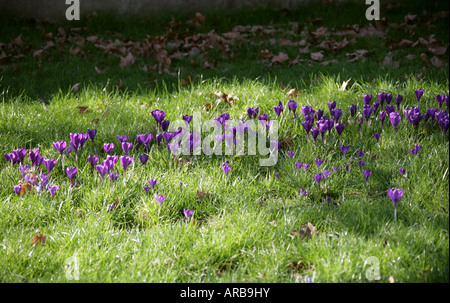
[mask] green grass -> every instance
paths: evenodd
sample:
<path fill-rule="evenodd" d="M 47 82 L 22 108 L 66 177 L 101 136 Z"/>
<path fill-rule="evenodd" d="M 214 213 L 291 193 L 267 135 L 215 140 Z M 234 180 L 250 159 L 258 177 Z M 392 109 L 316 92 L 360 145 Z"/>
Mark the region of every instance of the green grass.
<path fill-rule="evenodd" d="M 19 171 L 4 160 L 0 160 L 0 282 L 68 282 L 64 269 L 66 259 L 77 255 L 81 282 L 299 282 L 315 273 L 315 282 L 367 282 L 365 264 L 367 257 L 374 256 L 380 260 L 380 282 L 388 283 L 391 276 L 397 282 L 449 282 L 449 252 L 449 145 L 448 134 L 443 137 L 435 120 L 414 130 L 404 119 L 403 109 L 416 105 L 415 89 L 422 88 L 426 91 L 420 102 L 421 108 L 436 107 L 435 94 L 448 93 L 448 51 L 440 58 L 445 61 L 444 67 L 438 68 L 420 59 L 420 54 L 427 51 L 424 46 L 394 52 L 400 58 L 410 53 L 418 57 L 397 67 L 381 65 L 388 52 L 383 38 L 362 38 L 334 54 L 325 50 L 325 60 L 338 59 L 336 63 L 325 66 L 314 63 L 273 65 L 256 59 L 260 49 L 270 49 L 275 54 L 282 51 L 295 58 L 299 47 L 284 47 L 266 42 L 261 45 L 244 44 L 230 46 L 236 59 L 222 59 L 220 52 L 210 51 L 209 56 L 220 58 L 217 68 L 192 67 L 189 59 L 174 61 L 169 69 L 175 76 L 141 71 L 142 66 L 155 64 L 155 58 L 137 56 L 133 66 L 120 68 L 118 56 L 108 56 L 88 43 L 83 49 L 87 56 L 69 55 L 70 42 L 52 49 L 41 59 L 33 57 L 32 50 L 43 46 L 42 30 L 56 34 L 58 27 L 86 27 L 81 36 L 97 35 L 107 39 L 138 40 L 167 33 L 162 22 L 170 22 L 170 16 L 131 19 L 99 14 L 97 18 L 71 23 L 33 25 L 32 21 L 4 18 L 0 41 L 7 44 L 21 33 L 23 42 L 33 46 L 20 50 L 26 57 L 1 64 L 0 153 L 5 154 L 16 148 L 39 148 L 42 156 L 59 159 L 49 181 L 60 186 L 53 202 L 48 192 L 39 195 L 35 191 L 20 198 L 12 190 L 21 177 Z M 93 174 L 87 156 L 98 153 L 102 162 L 106 155 L 102 148 L 103 142 L 114 142 L 117 154 L 122 155 L 116 135 L 128 135 L 133 143 L 138 133 L 156 133 L 156 124 L 150 113 L 157 108 L 164 110 L 168 120 L 175 121 L 183 115 L 199 112 L 203 122 L 227 111 L 233 119 L 246 119 L 246 107 L 257 106 L 272 119 L 277 118 L 272 109 L 280 99 L 285 107 L 281 120 L 279 139 L 291 138 L 289 149 L 297 151 L 292 161 L 285 153 L 288 149 L 283 147 L 275 167 L 260 167 L 259 156 L 183 156 L 191 165 L 180 167 L 164 146 L 153 145 L 148 163 L 143 167 L 137 158 L 145 149 L 133 147 L 130 154 L 135 159 L 124 180 L 120 161 L 116 164 L 120 177 L 114 185 L 107 178 L 104 186 L 98 173 Z M 338 28 L 348 24 L 368 25 L 364 15 L 366 6 L 352 3 L 333 4 L 330 8 L 313 3 L 292 11 L 257 9 L 232 13 L 204 12 L 207 22 L 198 30 L 183 24 L 175 30 L 206 33 L 214 29 L 219 33 L 227 32 L 237 25 L 272 25 L 276 28 L 288 28 L 293 21 L 312 29 L 321 26 Z M 287 92 L 291 87 L 302 91 L 295 99 L 299 105 L 308 105 L 328 111 L 327 102 L 334 99 L 342 110 L 346 127 L 340 139 L 334 131 L 324 144 L 319 138 L 316 146 L 307 140 L 300 120 L 293 120 L 287 109 Z M 383 131 L 378 117 L 359 132 L 357 120 L 349 118 L 349 106 L 353 103 L 362 109 L 362 94 L 382 92 L 405 95 L 401 106 L 402 120 L 397 134 L 386 122 Z M 86 131 L 96 127 L 95 147 L 88 141 L 78 161 L 66 158 L 66 165 L 78 166 L 77 187 L 71 188 L 52 142 L 69 139 L 69 133 Z M 448 4 L 427 2 L 383 11 L 388 21 L 399 23 L 406 13 L 421 15 L 425 5 L 429 11 L 448 10 Z M 202 106 L 215 100 L 210 96 L 216 90 L 237 95 L 240 99 L 233 105 L 222 103 L 207 112 Z M 318 187 L 311 177 L 318 172 L 314 158 L 325 158 L 320 171 L 339 165 L 341 169 Z M 385 190 L 398 186 L 406 191 L 398 206 L 397 218 L 394 222 L 394 207 Z M 393 39 L 416 39 L 431 33 L 419 22 L 415 37 L 392 29 L 387 35 Z M 365 169 L 373 170 L 368 187 L 357 164 L 356 150 L 364 150 Z M 448 45 L 448 16 L 436 22 L 436 37 Z M 310 239 L 303 239 L 293 234 L 308 222 L 317 227 L 318 233 Z M 365 60 L 349 64 L 345 55 L 359 49 L 373 50 Z M 47 236 L 46 246 L 33 247 L 30 242 L 37 230 Z M 197 224 L 186 223 L 183 213 L 184 208 L 193 209 Z M 152 177 L 159 180 L 153 191 L 146 192 L 143 188 Z M 312 164 L 307 172 L 293 168 L 296 161 Z M 228 159 L 232 170 L 225 179 L 221 165 Z M 160 210 L 153 194 L 160 194 L 167 197 Z M 408 152 L 417 143 L 424 147 L 413 158 Z M 351 147 L 344 161 L 339 147 L 342 143 Z M 196 194 L 203 189 L 211 195 L 201 201 Z M 180 83 L 188 74 L 195 80 L 186 86 Z M 107 212 L 108 206 L 116 200 L 120 203 L 113 212 Z M 322 24 L 313 27 L 311 21 L 316 17 L 324 18 Z M 176 20 L 184 22 L 193 16 L 174 15 Z M 344 169 L 351 157 L 355 160 L 347 174 Z M 76 106 L 88 106 L 90 111 L 81 114 Z M 308 191 L 308 197 L 297 196 L 301 187 Z M 342 82 L 350 78 L 347 90 L 340 90 Z M 69 89 L 79 81 L 81 90 L 73 92 Z M 406 168 L 406 177 L 400 179 L 399 167 Z M 108 70 L 101 75 L 94 71 L 94 66 Z M 381 133 L 380 145 L 373 138 L 373 133 Z M 122 89 L 115 88 L 121 79 L 124 85 Z M 300 267 L 289 265 L 301 261 Z"/>

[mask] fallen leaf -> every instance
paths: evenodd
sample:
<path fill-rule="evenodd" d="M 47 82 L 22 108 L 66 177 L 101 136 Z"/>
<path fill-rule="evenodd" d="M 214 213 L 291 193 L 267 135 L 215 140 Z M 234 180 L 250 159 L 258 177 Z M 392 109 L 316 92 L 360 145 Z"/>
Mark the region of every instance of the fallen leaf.
<path fill-rule="evenodd" d="M 38 244 L 42 244 L 42 246 L 45 246 L 46 238 L 47 237 L 43 234 L 41 233 L 38 237 L 37 232 L 30 243 L 36 247 L 40 245 Z"/>
<path fill-rule="evenodd" d="M 182 86 L 190 84 L 192 81 L 191 77 L 190 76 L 189 74 L 185 79 L 181 79 L 181 85 L 184 85 Z"/>
<path fill-rule="evenodd" d="M 135 61 L 135 59 L 131 53 L 132 52 L 129 52 L 126 57 L 124 57 L 120 56 L 120 67 L 123 68 L 127 66 L 128 66 L 132 65 Z"/>
<path fill-rule="evenodd" d="M 274 56 L 271 61 L 273 63 L 278 63 L 280 64 L 284 62 L 289 59 L 288 55 L 286 53 L 280 52 L 279 51 L 278 55 Z"/>
<path fill-rule="evenodd" d="M 271 58 L 273 55 L 274 57 L 273 53 L 267 50 L 262 50 L 258 55 L 258 60 L 262 60 Z"/>
<path fill-rule="evenodd" d="M 197 190 L 197 200 L 201 200 L 200 201 L 206 198 L 206 199 L 209 198 L 210 194 L 205 192 L 205 191 L 203 188 L 202 191 Z"/>
<path fill-rule="evenodd" d="M 71 91 L 75 93 L 79 91 L 79 88 L 81 83 L 77 83 L 73 85 L 71 89 Z"/>
<path fill-rule="evenodd" d="M 102 70 L 96 66 L 94 68 L 97 73 L 100 74 L 104 72 L 104 70 Z"/>
<path fill-rule="evenodd" d="M 285 94 L 290 97 L 294 97 L 298 96 L 301 92 L 301 91 L 294 88 L 291 89 Z"/>
<path fill-rule="evenodd" d="M 434 66 L 438 67 L 442 67 L 444 65 L 444 61 L 440 60 L 437 56 L 433 56 L 430 60 L 430 61 Z"/>
<path fill-rule="evenodd" d="M 82 49 L 79 47 L 75 47 L 77 48 L 70 49 L 69 52 L 71 55 L 76 55 L 80 53 L 82 53 Z"/>
<path fill-rule="evenodd" d="M 301 225 L 301 229 L 298 231 L 295 230 L 291 232 L 294 236 L 298 236 L 301 238 L 310 238 L 314 235 L 317 234 L 317 228 L 309 222 L 306 224 Z"/>
<path fill-rule="evenodd" d="M 354 62 L 360 59 L 369 52 L 368 51 L 363 49 L 361 50 L 356 50 L 355 52 L 351 53 L 346 53 L 346 55 L 349 60 L 349 62 Z"/>
<path fill-rule="evenodd" d="M 215 91 L 214 94 L 215 95 L 217 99 L 216 98 L 217 103 L 221 103 L 219 102 L 224 101 L 230 105 L 233 105 L 238 99 L 238 97 L 232 94 L 227 94 L 223 93 L 220 91 Z"/>
<path fill-rule="evenodd" d="M 79 113 L 81 114 L 91 112 L 91 111 L 88 106 L 77 106 L 78 110 L 79 108 Z"/>
<path fill-rule="evenodd" d="M 428 48 L 428 52 L 429 51 L 435 55 L 443 55 L 445 54 L 447 50 L 447 46 L 440 46 L 432 47 L 434 46 L 429 46 Z"/>
<path fill-rule="evenodd" d="M 310 54 L 312 60 L 317 61 L 321 61 L 323 59 L 324 55 L 323 56 L 323 51 L 319 51 L 321 52 L 315 52 Z"/>

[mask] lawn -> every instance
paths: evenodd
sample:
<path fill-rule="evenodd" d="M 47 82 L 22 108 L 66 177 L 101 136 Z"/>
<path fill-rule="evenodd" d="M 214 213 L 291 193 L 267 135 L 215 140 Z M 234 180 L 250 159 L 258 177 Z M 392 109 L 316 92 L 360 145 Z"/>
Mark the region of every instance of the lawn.
<path fill-rule="evenodd" d="M 50 23 L 43 20 L 25 20 L 3 15 L 0 30 L 0 254 L 0 282 L 258 282 L 303 283 L 308 276 L 316 282 L 449 282 L 449 153 L 448 102 L 439 107 L 440 95 L 449 95 L 448 4 L 443 1 L 382 1 L 380 22 L 365 20 L 366 4 L 351 2 L 313 2 L 291 9 L 248 8 L 235 12 L 212 11 L 189 15 L 178 13 L 147 17 L 121 17 L 99 12 L 83 17 L 80 21 Z M 203 123 L 228 112 L 229 118 L 261 125 L 248 115 L 248 108 L 256 107 L 271 120 L 278 120 L 278 159 L 274 166 L 260 166 L 261 155 L 171 155 L 164 137 L 158 145 L 156 138 L 162 131 L 152 113 L 161 109 L 172 126 L 185 115 L 198 115 Z M 323 110 L 323 117 L 336 120 L 333 127 L 315 140 L 305 132 L 303 106 L 311 106 L 315 113 L 312 128 L 319 127 L 317 113 Z M 64 140 L 70 147 L 70 135 L 96 129 L 96 135 L 75 152 L 60 154 L 52 144 Z M 114 182 L 108 174 L 103 178 L 87 159 L 98 154 L 97 166 L 108 162 L 104 143 L 115 143 L 111 155 L 120 156 L 110 172 L 118 175 Z M 133 145 L 127 155 L 134 159 L 125 172 L 120 159 L 125 154 L 117 136 L 128 136 Z M 33 165 L 35 148 L 43 158 L 57 160 L 49 175 L 45 164 Z M 8 161 L 11 152 L 23 148 L 27 150 L 23 164 L 30 167 L 25 173 L 19 161 Z M 379 111 L 399 112 L 401 121 L 395 130 L 388 114 L 383 123 Z M 147 147 L 137 141 L 141 134 L 154 135 L 148 146 L 148 162 L 142 163 L 140 156 L 147 154 Z M 396 207 L 388 194 L 388 190 L 398 188 L 404 191 Z M 337 119 L 329 107 L 334 100 L 343 114 Z M 418 105 L 422 116 L 417 113 L 408 118 L 404 112 Z M 76 177 L 69 181 L 66 167 L 77 167 Z M 379 278 L 371 278 L 371 268 L 379 263 Z M 77 278 L 66 267 L 76 259 Z M 297 102 L 296 113 L 289 109 L 288 100 Z M 329 171 L 329 176 L 317 183 L 314 178 Z M 337 121 L 345 125 L 341 135 L 336 132 Z M 279 116 L 274 109 L 281 101 L 283 109 Z M 52 200 L 51 185 L 59 186 Z M 228 160 L 230 170 L 225 174 L 223 164 Z M 350 110 L 351 104 L 357 105 L 354 116 Z M 344 157 L 341 146 L 350 148 Z M 404 96 L 397 108 L 398 94 Z M 192 216 L 185 215 L 185 210 L 193 210 Z M 378 93 L 393 94 L 387 99 Z M 366 181 L 363 171 L 371 171 Z M 157 180 L 153 188 L 148 181 Z M 166 199 L 158 204 L 160 195 Z"/>

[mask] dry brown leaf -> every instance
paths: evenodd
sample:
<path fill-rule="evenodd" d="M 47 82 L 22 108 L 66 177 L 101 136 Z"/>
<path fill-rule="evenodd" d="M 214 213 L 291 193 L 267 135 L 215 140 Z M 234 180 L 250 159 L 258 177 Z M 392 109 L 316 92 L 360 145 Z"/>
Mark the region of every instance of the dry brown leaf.
<path fill-rule="evenodd" d="M 285 94 L 290 97 L 294 97 L 298 96 L 301 92 L 301 91 L 294 88 L 291 89 Z"/>
<path fill-rule="evenodd" d="M 80 110 L 79 111 L 80 114 L 92 112 L 92 110 L 90 110 L 88 106 L 78 106 L 76 107 Z"/>
<path fill-rule="evenodd" d="M 77 83 L 73 85 L 71 89 L 71 91 L 75 93 L 79 91 L 79 88 L 81 83 Z"/>
<path fill-rule="evenodd" d="M 202 200 L 206 198 L 206 199 L 210 197 L 210 194 L 205 192 L 205 191 L 203 188 L 202 191 L 197 190 L 197 200 L 201 201 Z"/>
<path fill-rule="evenodd" d="M 37 232 L 30 243 L 36 247 L 40 245 L 38 244 L 42 244 L 42 246 L 45 246 L 46 238 L 47 237 L 43 234 L 41 233 L 38 237 Z"/>
<path fill-rule="evenodd" d="M 191 77 L 190 76 L 189 74 L 185 79 L 181 79 L 181 85 L 184 85 L 182 86 L 190 84 L 192 81 Z"/>
<path fill-rule="evenodd" d="M 273 53 L 267 50 L 262 50 L 258 55 L 258 60 L 262 60 L 271 58 L 273 55 L 274 57 Z"/>
<path fill-rule="evenodd" d="M 324 55 L 323 56 L 323 51 L 319 51 L 321 52 L 315 52 L 310 54 L 312 60 L 317 61 L 321 61 L 323 59 Z"/>
<path fill-rule="evenodd" d="M 94 36 L 90 36 L 86 37 L 86 40 L 90 42 L 97 42 L 98 38 L 96 35 L 92 35 Z"/>
<path fill-rule="evenodd" d="M 214 107 L 217 106 L 213 103 L 207 103 L 205 104 L 204 104 L 203 108 L 205 111 L 209 111 L 210 110 Z"/>
<path fill-rule="evenodd" d="M 287 54 L 282 52 L 279 52 L 278 55 L 274 56 L 271 61 L 273 63 L 277 63 L 281 64 L 287 60 L 289 60 L 289 58 Z"/>
<path fill-rule="evenodd" d="M 335 59 L 331 60 L 329 60 L 321 62 L 320 65 L 322 65 L 326 66 L 331 63 L 335 63 L 339 62 Z"/>
<path fill-rule="evenodd" d="M 443 55 L 445 54 L 447 50 L 447 46 L 428 46 L 428 51 L 429 51 L 435 55 Z"/>
<path fill-rule="evenodd" d="M 104 70 L 102 70 L 96 66 L 94 68 L 97 73 L 100 74 L 104 72 Z"/>
<path fill-rule="evenodd" d="M 41 49 L 39 50 L 33 51 L 33 56 L 36 57 L 42 57 L 44 50 L 45 49 Z"/>
<path fill-rule="evenodd" d="M 120 67 L 123 68 L 127 66 L 128 66 L 132 65 L 135 61 L 135 59 L 131 53 L 130 51 L 125 58 L 121 56 L 120 57 Z"/>
<path fill-rule="evenodd" d="M 301 225 L 301 229 L 299 231 L 295 230 L 291 232 L 294 236 L 298 236 L 301 238 L 310 238 L 314 235 L 317 234 L 317 228 L 309 222 L 306 223 L 308 224 L 305 224 Z"/>
<path fill-rule="evenodd" d="M 215 91 L 214 94 L 215 95 L 217 99 L 217 103 L 219 103 L 222 101 L 224 101 L 230 105 L 233 105 L 238 99 L 238 97 L 232 94 L 227 94 L 223 93 L 220 91 Z"/>
<path fill-rule="evenodd" d="M 430 61 L 434 66 L 438 67 L 442 67 L 444 65 L 444 61 L 440 60 L 437 56 L 433 56 L 430 60 Z"/>
<path fill-rule="evenodd" d="M 402 39 L 398 44 L 398 46 L 403 47 L 410 47 L 415 43 L 411 41 L 406 39 Z"/>
<path fill-rule="evenodd" d="M 74 48 L 72 50 L 72 47 L 69 51 L 69 53 L 72 55 L 76 55 L 80 53 L 82 53 L 82 49 L 80 47 L 76 47 Z"/>
<path fill-rule="evenodd" d="M 346 53 L 346 55 L 349 60 L 349 62 L 354 62 L 362 58 L 363 58 L 364 55 L 368 53 L 368 50 L 364 50 L 364 49 L 362 50 L 356 50 L 355 52 L 351 53 Z"/>

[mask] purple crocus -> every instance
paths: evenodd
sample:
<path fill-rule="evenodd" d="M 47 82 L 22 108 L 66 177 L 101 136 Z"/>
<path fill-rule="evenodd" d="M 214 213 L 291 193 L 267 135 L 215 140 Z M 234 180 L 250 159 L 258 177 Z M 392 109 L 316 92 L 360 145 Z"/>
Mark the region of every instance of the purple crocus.
<path fill-rule="evenodd" d="M 225 176 L 228 176 L 226 175 L 230 172 L 231 168 L 229 164 L 229 161 L 228 160 L 226 161 L 222 164 L 222 168 L 224 172 Z"/>
<path fill-rule="evenodd" d="M 397 133 L 397 128 L 401 120 L 401 117 L 399 113 L 397 112 L 393 112 L 389 114 L 389 118 L 391 123 L 394 127 L 394 128 Z"/>
<path fill-rule="evenodd" d="M 340 167 L 338 166 L 333 166 L 332 168 L 335 173 L 339 171 Z"/>
<path fill-rule="evenodd" d="M 372 173 L 373 172 L 369 170 L 365 170 L 364 169 L 363 174 L 366 180 L 367 186 L 368 184 L 368 179 L 369 177 Z"/>
<path fill-rule="evenodd" d="M 328 106 L 330 113 L 331 114 L 332 114 L 332 110 L 336 108 L 336 101 L 330 101 L 328 102 Z"/>
<path fill-rule="evenodd" d="M 424 93 L 424 90 L 422 89 L 417 89 L 416 88 L 415 93 L 417 100 L 417 106 L 419 106 L 419 102 Z"/>
<path fill-rule="evenodd" d="M 372 106 L 374 114 L 376 113 L 380 105 L 380 102 L 376 101 L 374 101 Z"/>
<path fill-rule="evenodd" d="M 380 102 L 381 106 L 383 106 L 384 102 L 386 99 L 386 93 L 382 92 L 380 94 L 379 92 L 377 96 Z"/>
<path fill-rule="evenodd" d="M 121 156 L 120 159 L 122 165 L 124 169 L 124 176 L 126 175 L 126 171 L 128 166 L 133 162 L 133 157 L 123 156 Z"/>
<path fill-rule="evenodd" d="M 405 175 L 406 171 L 404 168 L 400 168 L 399 171 L 399 175 L 400 173 L 401 178 Z"/>
<path fill-rule="evenodd" d="M 380 111 L 379 116 L 383 127 L 384 124 L 384 121 L 386 116 L 386 112 L 384 111 Z"/>
<path fill-rule="evenodd" d="M 104 164 L 99 164 L 101 165 L 96 165 L 96 169 L 99 174 L 101 175 L 103 183 L 104 183 L 104 177 L 105 175 L 108 171 L 108 166 Z"/>
<path fill-rule="evenodd" d="M 320 166 L 322 163 L 323 165 L 324 159 L 318 158 L 317 159 L 316 157 L 315 162 L 316 163 L 318 170 Z"/>
<path fill-rule="evenodd" d="M 37 166 L 39 159 L 40 155 L 39 150 L 38 148 L 34 148 L 30 150 L 29 151 L 29 156 L 32 166 Z"/>
<path fill-rule="evenodd" d="M 343 158 L 345 158 L 345 154 L 349 151 L 349 147 L 347 146 L 341 145 L 340 148 L 343 154 Z"/>
<path fill-rule="evenodd" d="M 369 106 L 372 98 L 372 94 L 367 94 L 363 95 L 364 104 L 369 104 Z"/>
<path fill-rule="evenodd" d="M 356 113 L 357 109 L 357 106 L 355 104 L 351 104 L 350 107 L 350 112 L 352 117 L 354 117 Z"/>
<path fill-rule="evenodd" d="M 23 162 L 27 152 L 26 148 L 18 148 L 20 149 L 15 149 L 13 150 L 13 154 L 14 154 L 18 162 L 20 162 L 23 166 Z"/>
<path fill-rule="evenodd" d="M 128 141 L 129 137 L 125 135 L 124 136 L 120 136 L 120 134 L 117 138 L 120 143 L 123 143 Z"/>
<path fill-rule="evenodd" d="M 251 118 L 256 118 L 257 114 L 258 116 L 259 111 L 259 107 L 250 107 L 247 109 L 247 113 L 250 119 Z"/>
<path fill-rule="evenodd" d="M 88 161 L 90 164 L 92 168 L 94 175 L 95 173 L 95 166 L 99 159 L 99 156 L 97 155 L 89 155 L 88 157 Z"/>
<path fill-rule="evenodd" d="M 326 181 L 331 174 L 331 171 L 325 170 L 322 172 L 323 177 L 324 175 L 324 177 Z"/>
<path fill-rule="evenodd" d="M 186 223 L 187 222 L 189 218 L 194 212 L 193 210 L 188 209 L 184 209 L 184 211 L 183 212 L 186 219 Z"/>
<path fill-rule="evenodd" d="M 297 107 L 297 102 L 293 101 L 295 100 L 290 100 L 289 99 L 288 104 L 289 111 L 292 111 L 295 117 L 295 115 Z"/>
<path fill-rule="evenodd" d="M 19 198 L 20 196 L 20 194 L 22 190 L 22 185 L 17 185 L 15 186 L 14 187 L 14 191 L 18 196 Z"/>
<path fill-rule="evenodd" d="M 356 152 L 361 159 L 364 155 L 364 152 L 361 150 L 360 150 L 356 151 Z"/>
<path fill-rule="evenodd" d="M 149 144 L 152 140 L 153 138 L 153 134 L 144 134 L 140 135 L 137 136 L 140 136 L 140 140 L 144 145 L 146 148 L 147 153 L 148 155 L 148 150 Z M 160 135 L 160 138 L 162 138 L 162 134 L 158 134 Z"/>
<path fill-rule="evenodd" d="M 366 120 L 367 126 L 369 123 L 369 119 L 372 112 L 372 107 L 371 109 L 370 105 L 364 104 L 363 107 L 363 113 L 364 117 Z"/>
<path fill-rule="evenodd" d="M 156 122 L 160 125 L 161 125 L 161 123 L 164 119 L 166 114 L 165 113 L 164 111 L 157 109 L 155 111 L 154 109 L 151 113 Z"/>
<path fill-rule="evenodd" d="M 307 191 L 302 188 L 301 187 L 299 194 L 301 196 L 307 196 Z"/>
<path fill-rule="evenodd" d="M 156 179 L 152 179 L 148 180 L 148 182 L 151 187 L 151 188 L 155 188 L 153 187 L 157 184 L 158 180 Z"/>
<path fill-rule="evenodd" d="M 114 143 L 104 143 L 104 147 L 103 145 L 105 151 L 106 151 L 109 156 L 114 148 Z"/>
<path fill-rule="evenodd" d="M 193 115 L 184 115 L 183 114 L 182 119 L 188 123 L 188 124 L 192 121 L 193 117 Z"/>
<path fill-rule="evenodd" d="M 119 174 L 111 173 L 109 175 L 111 182 L 115 182 L 119 177 Z"/>
<path fill-rule="evenodd" d="M 58 191 L 59 186 L 57 185 L 51 185 L 53 186 L 49 186 L 48 189 L 51 195 L 52 199 L 52 201 L 54 200 L 54 196 L 55 196 L 57 189 Z"/>
<path fill-rule="evenodd" d="M 155 199 L 159 204 L 160 208 L 161 206 L 161 205 L 166 199 L 166 197 L 162 195 L 157 196 L 156 194 Z"/>
<path fill-rule="evenodd" d="M 310 116 L 308 115 L 310 115 L 312 111 L 312 107 L 310 106 L 302 106 L 301 109 L 301 111 L 305 119 L 307 119 L 305 118 Z"/>
<path fill-rule="evenodd" d="M 277 115 L 277 116 L 281 116 L 280 115 L 283 110 L 283 106 L 281 101 L 280 100 L 277 106 L 274 106 L 274 110 Z"/>
<path fill-rule="evenodd" d="M 295 152 L 294 151 L 288 150 L 287 153 L 291 160 L 294 156 L 295 154 Z"/>
<path fill-rule="evenodd" d="M 379 142 L 380 136 L 381 135 L 376 133 L 374 134 L 373 135 L 377 142 Z"/>
<path fill-rule="evenodd" d="M 317 174 L 313 176 L 314 181 L 319 185 L 320 185 L 320 183 L 323 178 L 322 174 Z"/>
<path fill-rule="evenodd" d="M 43 162 L 47 169 L 48 174 L 50 174 L 51 170 L 53 169 L 56 164 L 56 159 L 51 159 L 43 158 Z"/>
<path fill-rule="evenodd" d="M 436 100 L 438 104 L 440 112 L 442 110 L 442 106 L 445 100 L 445 97 L 447 97 L 443 94 L 440 94 L 436 95 Z"/>
<path fill-rule="evenodd" d="M 128 155 L 129 150 L 132 148 L 133 144 L 132 142 L 123 142 L 122 144 L 122 148 L 126 156 L 127 155 Z"/>
<path fill-rule="evenodd" d="M 302 121 L 302 125 L 306 132 L 307 136 L 307 138 L 309 138 L 309 134 L 311 130 L 313 123 L 313 118 L 311 119 L 306 119 L 303 123 Z"/>
<path fill-rule="evenodd" d="M 142 155 L 141 156 L 140 154 L 139 159 L 144 166 L 146 162 L 147 162 L 149 158 L 149 156 L 145 154 Z"/>
<path fill-rule="evenodd" d="M 323 117 L 324 111 L 320 109 L 318 109 L 316 113 L 316 119 L 319 120 Z"/>
<path fill-rule="evenodd" d="M 87 134 L 92 141 L 93 142 L 95 137 L 97 133 L 97 130 L 95 129 L 88 129 L 87 132 Z"/>
<path fill-rule="evenodd" d="M 310 165 L 311 164 L 305 163 L 303 163 L 303 168 L 305 172 L 309 169 Z"/>
<path fill-rule="evenodd" d="M 340 136 L 343 131 L 345 127 L 345 124 L 343 123 L 336 123 L 336 126 L 335 127 L 337 132 L 339 136 L 340 138 Z"/>
<path fill-rule="evenodd" d="M 30 165 L 20 165 L 22 166 L 18 166 L 20 167 L 18 168 L 22 175 L 21 174 L 21 178 L 24 178 L 30 167 L 28 166 Z"/>
<path fill-rule="evenodd" d="M 397 111 L 400 112 L 400 105 L 403 99 L 403 95 L 397 94 L 396 99 Z"/>
<path fill-rule="evenodd" d="M 396 221 L 396 214 L 397 204 L 400 199 L 403 195 L 405 190 L 401 189 L 392 188 L 387 190 L 387 193 L 390 199 L 391 199 L 395 206 L 394 213 L 394 218 Z"/>
<path fill-rule="evenodd" d="M 258 116 L 258 120 L 261 121 L 268 121 L 268 117 L 267 114 L 261 114 Z"/>
<path fill-rule="evenodd" d="M 318 135 L 320 132 L 321 131 L 317 128 L 312 128 L 310 132 L 314 140 L 315 145 L 316 144 L 316 140 Z"/>
<path fill-rule="evenodd" d="M 302 168 L 303 164 L 300 162 L 296 162 L 295 164 L 295 168 L 298 169 Z"/>
<path fill-rule="evenodd" d="M 78 170 L 76 167 L 67 167 L 66 172 L 70 180 L 70 184 L 72 185 L 73 183 L 73 179 L 75 176 Z"/>
<path fill-rule="evenodd" d="M 359 162 L 358 160 L 358 165 L 360 168 L 365 165 L 365 161 L 361 160 Z"/>
<path fill-rule="evenodd" d="M 164 132 L 168 130 L 170 123 L 170 121 L 168 120 L 163 120 L 161 123 L 161 128 L 163 132 L 164 130 Z"/>
<path fill-rule="evenodd" d="M 331 115 L 334 117 L 335 121 L 339 121 L 339 119 L 342 115 L 342 109 L 338 108 L 335 108 L 337 109 L 333 109 L 331 112 Z"/>
<path fill-rule="evenodd" d="M 389 104 L 391 103 L 393 97 L 391 93 L 387 93 L 385 96 L 386 103 Z"/>

